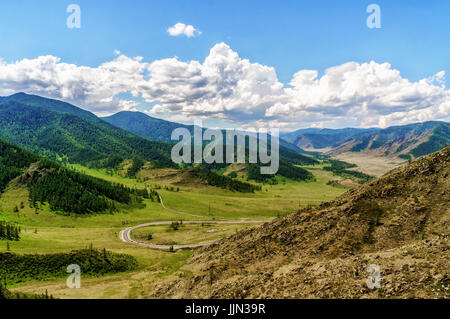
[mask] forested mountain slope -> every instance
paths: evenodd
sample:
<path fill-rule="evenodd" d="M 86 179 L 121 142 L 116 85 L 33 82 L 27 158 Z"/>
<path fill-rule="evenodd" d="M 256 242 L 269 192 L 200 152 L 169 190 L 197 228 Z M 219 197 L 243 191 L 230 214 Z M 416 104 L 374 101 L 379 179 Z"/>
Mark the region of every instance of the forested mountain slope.
<path fill-rule="evenodd" d="M 331 151 L 330 154 L 337 154 L 348 151 L 353 152 L 364 152 L 370 154 L 385 156 L 398 156 L 402 158 L 407 158 L 411 155 L 418 157 L 432 153 L 440 149 L 450 142 L 450 124 L 441 122 L 426 122 L 400 126 L 395 126 L 372 132 L 361 133 L 352 137 Z"/>
<path fill-rule="evenodd" d="M 23 97 L 20 99 L 7 97 L 0 100 L 0 137 L 27 149 L 53 159 L 64 158 L 72 163 L 91 164 L 104 164 L 110 161 L 119 161 L 127 158 L 140 157 L 149 161 L 155 161 L 168 166 L 173 165 L 170 156 L 171 145 L 164 143 L 154 142 L 116 127 L 99 119 L 94 115 L 69 104 L 37 97 L 20 94 L 11 97 Z"/>
<path fill-rule="evenodd" d="M 0 97 L 0 103 L 14 102 L 33 107 L 38 107 L 57 112 L 75 115 L 84 119 L 89 120 L 95 122 L 102 122 L 99 118 L 90 112 L 84 110 L 68 103 L 57 100 L 46 98 L 40 96 L 27 94 L 23 93 L 17 93 L 10 96 L 4 97 Z"/>
<path fill-rule="evenodd" d="M 7 142 L 0 140 L 0 195 L 10 182 L 17 178 L 16 183 L 28 188 L 29 194 L 29 202 L 34 208 L 39 203 L 49 203 L 51 210 L 68 213 L 83 214 L 106 212 L 113 213 L 116 209 L 115 203 L 129 204 L 133 198 L 141 196 L 148 197 L 147 191 L 135 190 L 76 172 L 66 168 L 56 163 L 15 146 Z"/>
<path fill-rule="evenodd" d="M 102 118 L 104 121 L 128 131 L 155 141 L 168 142 L 172 142 L 171 137 L 172 132 L 177 128 L 186 128 L 193 134 L 193 125 L 186 125 L 155 118 L 140 112 L 123 111 L 110 116 Z"/>
<path fill-rule="evenodd" d="M 152 140 L 166 142 L 172 142 L 171 137 L 172 131 L 177 128 L 187 128 L 193 137 L 194 131 L 194 126 L 181 124 L 151 117 L 141 112 L 123 111 L 107 117 L 103 117 L 102 119 L 113 125 L 114 125 L 128 131 L 150 139 Z M 298 154 L 309 154 L 309 153 L 296 146 L 281 139 L 280 140 L 280 147 L 282 153 L 287 151 Z M 225 136 L 225 129 L 222 134 Z M 305 158 L 300 156 L 297 158 Z"/>

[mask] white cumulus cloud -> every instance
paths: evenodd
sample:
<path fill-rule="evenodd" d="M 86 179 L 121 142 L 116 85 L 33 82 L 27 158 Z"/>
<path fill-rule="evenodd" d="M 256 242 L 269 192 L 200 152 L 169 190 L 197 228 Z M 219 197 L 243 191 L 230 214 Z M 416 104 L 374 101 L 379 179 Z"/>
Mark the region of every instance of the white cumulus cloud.
<path fill-rule="evenodd" d="M 129 58 L 123 55 L 119 55 L 112 61 L 104 63 L 95 68 L 61 62 L 60 58 L 53 56 L 41 56 L 35 59 L 25 59 L 11 63 L 0 62 L 0 95 L 6 95 L 21 91 L 64 100 L 97 113 L 110 113 L 135 106 L 136 102 L 119 99 L 114 96 L 120 93 L 130 92 L 134 95 L 138 94 L 137 87 L 143 79 L 143 73 L 147 64 L 143 62 L 141 57 Z"/>
<path fill-rule="evenodd" d="M 173 26 L 168 28 L 167 31 L 171 36 L 177 36 L 184 35 L 188 37 L 193 37 L 198 34 L 200 36 L 201 32 L 191 25 L 187 25 L 183 23 L 177 23 Z"/>
<path fill-rule="evenodd" d="M 288 99 L 286 103 L 280 102 L 267 109 L 266 116 L 289 119 L 296 119 L 313 114 L 320 115 L 324 118 L 330 117 L 346 119 L 365 126 L 385 126 L 393 124 L 436 119 L 448 119 L 449 111 L 450 91 L 445 88 L 444 83 L 445 72 L 440 72 L 433 76 L 416 82 L 412 82 L 401 76 L 399 71 L 392 68 L 389 63 L 377 63 L 372 61 L 367 63 L 350 62 L 327 69 L 322 77 L 318 78 L 318 72 L 314 70 L 302 70 L 296 73 L 290 83 L 292 87 L 285 90 Z"/>
<path fill-rule="evenodd" d="M 450 90 L 445 87 L 445 75 L 444 71 L 418 81 L 411 81 L 403 76 L 388 63 L 367 62 L 363 63 L 350 62 L 331 67 L 320 76 L 318 70 L 299 70 L 287 86 L 279 81 L 274 68 L 242 58 L 225 43 L 219 43 L 214 46 L 203 61 L 182 61 L 175 57 L 147 62 L 141 57 L 131 58 L 117 51 L 115 58 L 96 67 L 82 66 L 67 63 L 54 56 L 41 56 L 34 59 L 25 59 L 10 63 L 0 60 L 0 95 L 7 95 L 21 91 L 64 100 L 101 115 L 110 114 L 118 111 L 147 107 L 146 113 L 166 117 L 190 120 L 196 118 L 217 119 L 244 127 L 268 127 L 292 128 L 310 126 L 324 127 L 351 126 L 384 126 L 431 120 L 449 120 L 450 102 Z"/>

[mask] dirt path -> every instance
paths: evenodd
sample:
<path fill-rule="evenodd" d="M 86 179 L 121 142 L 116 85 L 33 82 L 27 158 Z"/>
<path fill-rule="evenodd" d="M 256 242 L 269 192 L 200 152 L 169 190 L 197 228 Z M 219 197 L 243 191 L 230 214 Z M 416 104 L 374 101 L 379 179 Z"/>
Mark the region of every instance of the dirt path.
<path fill-rule="evenodd" d="M 219 240 L 215 240 L 203 242 L 195 244 L 179 245 L 160 245 L 142 242 L 131 239 L 131 233 L 134 229 L 151 226 L 162 225 L 169 225 L 174 221 L 159 221 L 157 222 L 151 222 L 130 227 L 124 229 L 119 233 L 119 237 L 122 241 L 135 244 L 146 247 L 157 249 L 167 250 L 172 249 L 176 250 L 181 249 L 191 249 L 209 245 Z M 234 224 L 257 223 L 265 223 L 271 220 L 217 220 L 215 221 L 182 221 L 183 223 L 188 224 L 200 224 L 204 223 L 215 224 Z M 172 209 L 165 206 L 162 197 L 158 194 L 161 206 L 165 209 L 182 215 L 188 215 L 203 218 L 206 216 L 204 216 L 181 212 Z"/>
<path fill-rule="evenodd" d="M 219 240 L 215 240 L 203 242 L 195 244 L 179 245 L 160 245 L 142 242 L 131 239 L 131 231 L 135 230 L 135 229 L 144 227 L 162 225 L 170 225 L 173 221 L 161 221 L 157 222 L 152 222 L 134 226 L 126 228 L 119 233 L 119 237 L 122 241 L 136 244 L 142 246 L 151 248 L 156 249 L 168 250 L 172 248 L 175 250 L 182 249 L 191 249 L 209 245 Z M 230 220 L 228 221 L 183 221 L 183 224 L 200 224 L 204 223 L 213 224 L 235 224 L 258 223 L 264 223 L 269 220 Z"/>

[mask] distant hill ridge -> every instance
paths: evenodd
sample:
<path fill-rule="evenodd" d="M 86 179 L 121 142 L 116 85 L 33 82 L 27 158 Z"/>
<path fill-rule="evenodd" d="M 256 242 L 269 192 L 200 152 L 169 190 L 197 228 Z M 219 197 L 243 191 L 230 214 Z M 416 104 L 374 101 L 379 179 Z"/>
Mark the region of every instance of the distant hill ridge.
<path fill-rule="evenodd" d="M 97 117 L 93 114 L 67 103 L 24 93 L 20 93 L 7 97 L 0 98 L 0 137 L 14 144 L 54 160 L 81 164 L 93 167 L 114 167 L 126 159 L 140 159 L 154 163 L 157 166 L 178 167 L 171 159 L 172 144 L 150 140 L 153 136 L 133 129 L 140 126 L 132 124 L 141 119 L 145 125 L 141 126 L 147 132 L 155 133 L 159 130 L 162 134 L 157 134 L 152 138 L 170 139 L 172 129 L 183 125 L 149 117 L 143 113 L 123 112 L 129 120 L 124 125 L 125 129 L 113 125 Z M 318 163 L 314 158 L 302 155 L 297 152 L 295 146 L 285 142 L 290 149 L 280 146 L 281 167 L 280 172 L 283 176 L 304 179 L 313 177 L 307 171 L 292 164 L 313 164 Z M 208 169 L 215 169 L 215 165 L 203 165 Z M 141 136 L 132 131 L 140 132 Z"/>
<path fill-rule="evenodd" d="M 21 93 L 0 99 L 0 137 L 17 145 L 50 158 L 55 159 L 66 156 L 68 161 L 75 163 L 80 163 L 84 165 L 112 161 L 129 158 L 140 157 L 148 161 L 154 161 L 169 166 L 173 166 L 170 156 L 171 147 L 169 144 L 151 141 L 116 127 L 100 119 L 91 113 L 64 102 L 44 98 L 37 96 Z"/>
<path fill-rule="evenodd" d="M 131 132 L 150 139 L 152 140 L 164 142 L 172 142 L 171 137 L 172 132 L 177 128 L 185 128 L 189 130 L 192 136 L 193 134 L 194 126 L 164 120 L 152 117 L 144 113 L 135 111 L 122 111 L 107 117 L 102 117 L 102 119 L 111 124 Z M 280 147 L 295 153 L 304 154 L 312 154 L 307 152 L 296 146 L 281 139 L 280 142 Z"/>
<path fill-rule="evenodd" d="M 186 128 L 193 134 L 193 125 L 186 125 L 179 123 L 172 122 L 156 118 L 149 116 L 145 113 L 132 111 L 122 111 L 107 117 L 102 117 L 103 120 L 113 125 L 147 138 L 157 141 L 168 142 L 172 142 L 171 137 L 172 131 L 178 128 Z"/>
<path fill-rule="evenodd" d="M 430 122 L 417 123 L 400 126 L 394 126 L 383 129 L 378 128 L 360 129 L 349 128 L 341 129 L 307 129 L 283 134 L 282 136 L 285 140 L 302 148 L 311 149 L 328 149 L 325 154 L 336 155 L 346 152 L 365 152 L 373 155 L 384 156 L 397 156 L 406 159 L 412 156 L 416 158 L 436 151 L 449 144 L 450 140 L 450 123 L 435 121 L 428 121 Z"/>
<path fill-rule="evenodd" d="M 86 111 L 82 109 L 65 102 L 57 100 L 46 98 L 39 96 L 35 95 L 31 95 L 21 92 L 5 97 L 0 97 L 0 103 L 14 102 L 29 106 L 43 108 L 50 111 L 55 111 L 63 113 L 75 115 L 84 119 L 89 120 L 95 122 L 102 122 L 99 118 L 90 112 Z"/>

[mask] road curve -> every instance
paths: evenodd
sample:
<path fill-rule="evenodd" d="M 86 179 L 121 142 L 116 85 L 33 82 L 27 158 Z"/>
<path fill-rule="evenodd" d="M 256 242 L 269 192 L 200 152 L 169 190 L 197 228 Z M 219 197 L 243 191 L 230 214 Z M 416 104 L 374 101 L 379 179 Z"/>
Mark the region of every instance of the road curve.
<path fill-rule="evenodd" d="M 129 227 L 123 230 L 119 233 L 119 237 L 122 241 L 135 244 L 146 247 L 155 249 L 168 250 L 172 247 L 174 250 L 185 249 L 191 249 L 209 245 L 219 240 L 207 241 L 195 244 L 177 245 L 160 245 L 148 243 L 137 241 L 132 239 L 130 235 L 132 230 L 139 228 L 151 226 L 162 225 L 170 225 L 173 221 L 160 221 L 158 222 L 152 222 Z M 227 221 L 181 221 L 185 224 L 199 224 L 203 223 L 214 224 L 235 224 L 258 223 L 264 223 L 270 220 L 229 220 Z"/>

